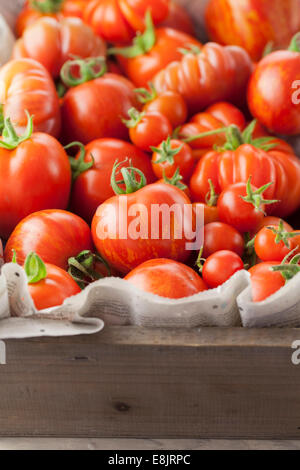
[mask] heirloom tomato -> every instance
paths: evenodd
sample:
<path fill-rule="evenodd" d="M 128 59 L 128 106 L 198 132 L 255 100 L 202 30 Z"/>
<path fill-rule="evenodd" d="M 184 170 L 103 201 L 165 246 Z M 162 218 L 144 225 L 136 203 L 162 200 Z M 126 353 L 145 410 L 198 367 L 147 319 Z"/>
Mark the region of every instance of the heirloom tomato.
<path fill-rule="evenodd" d="M 67 144 L 75 140 L 86 144 L 95 139 L 107 137 L 126 139 L 128 138 L 128 131 L 122 120 L 128 116 L 129 109 L 138 105 L 134 87 L 129 80 L 119 75 L 111 73 L 106 73 L 106 66 L 102 57 L 83 60 L 78 59 L 66 62 L 61 71 L 61 78 L 65 85 L 70 88 L 64 96 L 61 110 L 62 114 L 63 132 L 63 139 Z M 71 71 L 74 66 L 79 67 L 79 77 L 75 77 Z"/>
<path fill-rule="evenodd" d="M 90 224 L 98 206 L 114 195 L 114 192 L 111 186 L 111 175 L 116 161 L 120 162 L 120 168 L 129 164 L 137 168 L 143 172 L 148 183 L 154 182 L 155 178 L 148 155 L 130 143 L 116 139 L 98 139 L 88 144 L 85 148 L 82 145 L 76 159 L 72 159 L 72 167 L 74 180 L 71 197 L 71 209 L 77 214 L 82 217 Z M 75 143 L 71 145 L 80 145 Z"/>
<path fill-rule="evenodd" d="M 191 149 L 188 145 L 176 139 L 172 139 L 169 137 L 156 148 L 152 147 L 153 154 L 152 157 L 152 167 L 157 178 L 161 178 L 165 175 L 167 177 L 172 177 L 177 169 L 182 177 L 184 181 L 188 181 L 193 171 L 195 164 Z"/>
<path fill-rule="evenodd" d="M 76 215 L 66 211 L 53 209 L 36 212 L 23 219 L 17 226 L 11 235 L 5 247 L 5 261 L 10 262 L 13 258 L 14 252 L 18 263 L 23 264 L 28 254 L 35 252 L 46 263 L 53 264 L 67 271 L 69 258 L 76 256 L 84 250 L 93 250 L 93 246 L 90 228 L 85 221 Z"/>
<path fill-rule="evenodd" d="M 234 252 L 227 250 L 223 250 L 214 253 L 207 258 L 202 268 L 202 277 L 206 285 L 210 288 L 215 288 L 223 284 L 228 280 L 238 271 L 244 269 L 244 265 L 242 259 Z"/>
<path fill-rule="evenodd" d="M 248 102 L 250 110 L 253 116 L 257 118 L 266 128 L 275 133 L 287 135 L 295 135 L 300 133 L 300 32 L 292 40 L 289 50 L 273 52 L 260 61 L 255 69 L 250 81 L 248 91 Z"/>
<path fill-rule="evenodd" d="M 65 209 L 68 204 L 71 186 L 71 170 L 66 152 L 58 141 L 50 135 L 43 133 L 32 133 L 33 119 L 29 116 L 27 129 L 23 136 L 18 136 L 9 118 L 5 119 L 3 135 L 0 142 L 0 236 L 7 239 L 15 227 L 23 218 L 32 213 L 42 209 L 58 208 Z"/>
<path fill-rule="evenodd" d="M 163 297 L 177 299 L 191 296 L 203 291 L 208 290 L 204 282 L 198 274 L 191 268 L 181 263 L 167 259 L 152 259 L 143 263 L 128 273 L 125 279 L 136 287 L 144 291 Z"/>
<path fill-rule="evenodd" d="M 33 116 L 34 128 L 35 132 L 44 132 L 58 138 L 61 127 L 61 121 L 59 100 L 53 80 L 44 66 L 32 59 L 17 59 L 10 61 L 0 69 L 0 102 L 3 106 L 3 113 L 4 117 L 10 117 L 13 122 L 16 123 L 16 129 L 18 133 L 24 132 L 27 124 L 26 110 Z"/>
<path fill-rule="evenodd" d="M 22 58 L 31 58 L 41 63 L 49 72 L 55 78 L 59 77 L 60 71 L 65 62 L 76 57 L 83 58 L 90 57 L 105 56 L 106 52 L 106 46 L 103 40 L 94 35 L 93 31 L 78 18 L 65 18 L 60 21 L 49 17 L 43 17 L 37 21 L 26 29 L 22 37 L 16 42 L 13 52 L 13 58 L 17 59 Z"/>

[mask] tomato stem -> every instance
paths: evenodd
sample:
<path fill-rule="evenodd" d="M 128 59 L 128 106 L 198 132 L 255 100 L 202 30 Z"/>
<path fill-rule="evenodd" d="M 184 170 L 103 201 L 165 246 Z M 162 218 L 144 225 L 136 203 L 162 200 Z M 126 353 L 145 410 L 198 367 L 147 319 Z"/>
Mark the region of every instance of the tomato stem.
<path fill-rule="evenodd" d="M 80 142 L 73 142 L 64 147 L 66 151 L 67 150 L 75 146 L 79 146 L 80 152 L 78 159 L 69 156 L 69 161 L 71 166 L 72 172 L 72 178 L 73 182 L 83 173 L 93 167 L 94 163 L 94 159 L 92 154 L 90 155 L 91 157 L 91 161 L 86 163 L 85 159 L 86 153 L 85 146 Z"/>
<path fill-rule="evenodd" d="M 264 212 L 261 207 L 262 205 L 266 205 L 273 204 L 279 202 L 278 200 L 268 200 L 263 198 L 263 193 L 274 183 L 272 182 L 268 183 L 256 190 L 253 190 L 251 183 L 252 176 L 250 176 L 247 182 L 246 188 L 247 192 L 247 196 L 241 196 L 242 199 L 246 202 L 251 204 L 259 211 Z"/>
<path fill-rule="evenodd" d="M 132 167 L 130 161 L 129 164 L 131 166 L 119 168 L 125 163 L 129 160 L 127 159 L 119 163 L 117 159 L 114 165 L 111 177 L 111 184 L 112 188 L 116 195 L 129 194 L 133 193 L 137 191 L 147 185 L 147 181 L 145 176 L 142 171 L 134 167 Z M 116 176 L 121 173 L 123 180 L 117 181 Z M 135 176 L 136 174 L 140 176 L 140 180 L 138 181 Z M 121 185 L 125 185 L 125 190 L 119 186 Z"/>
<path fill-rule="evenodd" d="M 25 261 L 24 268 L 28 280 L 28 284 L 34 284 L 39 282 L 47 277 L 47 272 L 46 267 L 44 263 L 40 257 L 35 253 L 31 252 L 27 257 Z"/>
<path fill-rule="evenodd" d="M 68 87 L 74 87 L 79 85 L 101 77 L 107 72 L 107 67 L 105 57 L 101 56 L 97 57 L 83 59 L 78 58 L 76 59 L 67 61 L 63 66 L 61 70 L 60 75 L 62 82 Z M 79 69 L 79 74 L 74 75 L 74 69 Z"/>
<path fill-rule="evenodd" d="M 111 275 L 111 270 L 106 260 L 102 258 L 99 254 L 94 253 L 88 250 L 85 250 L 75 257 L 69 258 L 68 263 L 69 268 L 68 272 L 73 279 L 78 285 L 82 290 L 88 285 L 93 282 L 105 277 L 100 273 L 94 270 L 95 263 L 99 262 L 103 264 L 107 270 L 108 277 Z"/>
<path fill-rule="evenodd" d="M 158 154 L 161 157 L 153 163 L 157 164 L 160 163 L 164 163 L 166 162 L 173 166 L 174 162 L 174 156 L 176 156 L 182 150 L 183 146 L 183 144 L 177 148 L 173 149 L 172 150 L 171 143 L 171 138 L 169 135 L 166 140 L 162 142 L 161 147 L 159 148 L 152 146 L 150 147 L 153 152 Z"/>
<path fill-rule="evenodd" d="M 181 54 L 186 55 L 190 54 L 197 55 L 201 53 L 202 52 L 200 47 L 194 44 L 187 44 L 185 48 L 178 48 L 178 50 Z"/>
<path fill-rule="evenodd" d="M 207 193 L 205 197 L 205 202 L 209 207 L 213 207 L 217 206 L 217 202 L 219 197 L 220 196 L 216 193 L 215 188 L 211 179 L 208 179 L 208 181 L 210 189 Z"/>
<path fill-rule="evenodd" d="M 122 122 L 129 128 L 135 128 L 145 115 L 145 112 L 141 112 L 141 113 L 135 108 L 130 108 L 128 112 L 130 119 L 126 120 L 127 119 L 122 119 Z"/>
<path fill-rule="evenodd" d="M 186 185 L 182 183 L 183 178 L 180 174 L 180 171 L 179 166 L 171 178 L 168 178 L 165 174 L 165 170 L 163 170 L 163 179 L 166 184 L 170 184 L 182 190 L 188 189 Z"/>
<path fill-rule="evenodd" d="M 2 140 L 0 140 L 0 148 L 4 148 L 10 150 L 17 148 L 21 143 L 27 140 L 32 136 L 33 130 L 33 117 L 29 115 L 28 111 L 25 111 L 28 120 L 26 129 L 23 135 L 18 136 L 14 127 L 9 117 L 4 120 L 4 126 L 2 134 Z"/>
<path fill-rule="evenodd" d="M 283 260 L 280 265 L 276 266 L 272 266 L 270 269 L 273 271 L 281 273 L 286 282 L 290 280 L 296 275 L 300 272 L 300 268 L 299 264 L 300 258 L 300 254 L 296 254 L 290 261 L 288 264 L 287 261 L 295 252 L 298 248 L 299 247 L 297 247 L 292 250 L 288 254 Z"/>
<path fill-rule="evenodd" d="M 64 0 L 35 0 L 30 0 L 30 7 L 35 10 L 43 14 L 51 14 L 58 13 L 61 9 Z"/>
<path fill-rule="evenodd" d="M 294 52 L 300 52 L 300 32 L 298 32 L 298 33 L 294 35 L 289 46 L 288 50 Z"/>
<path fill-rule="evenodd" d="M 300 235 L 300 232 L 289 232 L 285 230 L 283 220 L 280 220 L 279 224 L 277 228 L 271 226 L 265 227 L 270 230 L 276 235 L 275 239 L 275 243 L 278 244 L 282 241 L 285 245 L 286 247 L 290 247 L 289 242 L 290 239 Z"/>
<path fill-rule="evenodd" d="M 146 104 L 153 101 L 158 95 L 158 94 L 153 84 L 154 83 L 149 82 L 149 90 L 145 88 L 138 88 L 133 91 L 136 93 L 137 93 L 137 97 L 140 103 L 145 104 Z"/>

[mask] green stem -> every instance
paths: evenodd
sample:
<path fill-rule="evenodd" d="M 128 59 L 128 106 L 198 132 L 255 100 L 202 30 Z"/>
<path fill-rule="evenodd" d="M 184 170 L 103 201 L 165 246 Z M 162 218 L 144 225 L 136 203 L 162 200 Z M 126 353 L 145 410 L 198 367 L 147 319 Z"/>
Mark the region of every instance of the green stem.
<path fill-rule="evenodd" d="M 184 190 L 188 187 L 186 185 L 182 183 L 183 178 L 180 174 L 180 171 L 179 166 L 171 178 L 167 178 L 167 177 L 165 174 L 165 170 L 163 170 L 163 179 L 166 184 L 169 184 L 174 186 L 182 190 Z"/>
<path fill-rule="evenodd" d="M 268 183 L 264 185 L 256 190 L 252 189 L 251 181 L 252 177 L 250 176 L 247 182 L 246 188 L 247 192 L 247 196 L 241 196 L 242 199 L 246 202 L 252 204 L 255 208 L 255 209 L 264 213 L 264 212 L 261 207 L 262 205 L 266 205 L 273 204 L 279 202 L 278 200 L 268 200 L 263 198 L 263 193 L 274 183 L 272 182 Z"/>
<path fill-rule="evenodd" d="M 145 176 L 142 171 L 136 168 L 131 166 L 119 168 L 125 163 L 129 160 L 127 158 L 125 161 L 118 163 L 118 160 L 115 162 L 112 173 L 111 178 L 111 184 L 112 188 L 116 195 L 128 194 L 133 193 L 137 191 L 147 185 L 147 181 Z M 120 172 L 123 178 L 123 179 L 117 181 L 116 177 Z M 136 174 L 140 176 L 140 182 L 136 178 Z M 118 185 L 125 185 L 125 190 Z"/>
<path fill-rule="evenodd" d="M 58 13 L 61 9 L 64 0 L 39 0 L 41 1 L 35 0 L 31 0 L 30 3 L 30 7 L 38 12 L 46 15 L 47 14 L 51 14 Z"/>
<path fill-rule="evenodd" d="M 81 252 L 78 256 L 69 258 L 68 263 L 69 268 L 68 272 L 81 289 L 84 289 L 87 285 L 104 277 L 103 275 L 95 270 L 95 265 L 97 262 L 103 264 L 107 270 L 107 275 L 110 276 L 111 272 L 110 268 L 107 262 L 98 254 L 92 253 L 89 249 Z"/>
<path fill-rule="evenodd" d="M 39 256 L 33 252 L 31 252 L 27 257 L 25 261 L 24 268 L 28 280 L 28 284 L 34 284 L 39 282 L 47 277 L 47 272 L 45 264 Z"/>
<path fill-rule="evenodd" d="M 69 159 L 72 171 L 72 178 L 73 182 L 83 173 L 93 167 L 94 163 L 94 159 L 91 153 L 91 157 L 92 161 L 90 162 L 86 162 L 85 159 L 86 153 L 85 146 L 80 142 L 73 142 L 64 147 L 66 151 L 67 150 L 75 146 L 79 146 L 80 152 L 78 159 L 77 159 L 73 157 L 69 157 Z"/>
<path fill-rule="evenodd" d="M 2 134 L 2 140 L 0 140 L 0 147 L 5 149 L 12 150 L 16 148 L 23 142 L 27 140 L 32 136 L 33 130 L 33 117 L 29 115 L 28 111 L 25 111 L 28 120 L 26 129 L 23 135 L 18 136 L 14 127 L 9 117 L 4 120 L 4 126 Z"/>
<path fill-rule="evenodd" d="M 107 67 L 105 57 L 101 56 L 97 57 L 83 59 L 76 59 L 68 61 L 64 64 L 61 70 L 60 74 L 62 82 L 68 87 L 74 87 L 79 85 L 101 77 L 107 72 Z M 79 76 L 75 76 L 73 73 L 74 68 L 79 68 Z"/>
<path fill-rule="evenodd" d="M 288 49 L 289 51 L 296 52 L 300 53 L 300 32 L 296 33 L 298 34 L 295 34 L 291 41 L 290 45 Z"/>
<path fill-rule="evenodd" d="M 207 206 L 212 207 L 217 206 L 217 202 L 219 197 L 220 196 L 216 193 L 215 188 L 211 179 L 208 179 L 208 181 L 210 189 L 206 195 L 205 200 Z"/>
<path fill-rule="evenodd" d="M 138 88 L 133 91 L 136 93 L 137 93 L 137 97 L 139 102 L 143 104 L 146 104 L 153 101 L 158 95 L 158 94 L 153 84 L 153 83 L 150 82 L 149 85 L 149 90 L 145 88 Z"/>

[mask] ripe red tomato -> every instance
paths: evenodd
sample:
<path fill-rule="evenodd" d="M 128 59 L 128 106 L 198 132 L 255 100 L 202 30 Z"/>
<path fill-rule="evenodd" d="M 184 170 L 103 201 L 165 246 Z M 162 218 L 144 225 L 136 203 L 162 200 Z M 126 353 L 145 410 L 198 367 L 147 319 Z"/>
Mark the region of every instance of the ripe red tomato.
<path fill-rule="evenodd" d="M 261 222 L 256 229 L 256 231 L 254 232 L 258 233 L 263 227 L 272 226 L 279 226 L 280 223 L 282 220 L 284 229 L 288 232 L 292 232 L 293 231 L 293 227 L 288 223 L 285 221 L 284 221 L 278 217 L 271 216 L 267 216 L 263 218 Z M 255 234 L 256 233 L 252 234 L 255 235 Z"/>
<path fill-rule="evenodd" d="M 3 111 L 4 117 L 10 117 L 13 122 L 18 124 L 16 126 L 16 131 L 20 133 L 24 132 L 27 124 L 26 110 L 33 118 L 35 131 L 44 132 L 58 138 L 61 126 L 61 121 L 59 99 L 53 81 L 48 72 L 41 64 L 31 59 L 17 59 L 9 62 L 0 69 L 0 101 L 3 105 Z"/>
<path fill-rule="evenodd" d="M 221 222 L 212 222 L 205 225 L 204 230 L 204 239 L 203 250 L 202 254 L 204 258 L 207 258 L 214 253 L 220 251 L 224 250 L 228 250 L 236 253 L 241 257 L 244 251 L 244 240 L 241 234 L 233 227 L 225 223 Z"/>
<path fill-rule="evenodd" d="M 279 225 L 275 226 L 269 226 L 261 228 L 257 235 L 256 234 L 254 245 L 257 256 L 263 261 L 276 261 L 281 262 L 291 251 L 294 247 L 294 238 L 299 232 L 286 231 L 282 221 Z"/>
<path fill-rule="evenodd" d="M 93 31 L 78 18 L 64 18 L 60 21 L 50 17 L 42 17 L 26 29 L 21 39 L 16 42 L 13 52 L 13 59 L 28 58 L 36 60 L 42 64 L 54 78 L 59 77 L 60 71 L 65 62 L 75 57 L 73 56 L 85 58 L 87 57 L 106 56 L 106 46 L 103 40 L 94 35 Z"/>
<path fill-rule="evenodd" d="M 198 211 L 203 210 L 204 216 L 204 225 L 210 224 L 210 223 L 219 221 L 219 217 L 218 210 L 217 206 L 212 205 L 212 206 L 209 205 L 205 203 L 197 202 L 192 204 L 195 212 L 196 214 L 197 206 L 199 207 Z"/>
<path fill-rule="evenodd" d="M 167 177 L 172 177 L 177 169 L 182 177 L 184 181 L 188 181 L 193 171 L 195 164 L 191 149 L 188 145 L 178 140 L 169 138 L 163 142 L 156 148 L 152 147 L 153 152 L 152 159 L 152 167 L 157 178 L 161 178 L 165 175 Z"/>
<path fill-rule="evenodd" d="M 249 56 L 245 50 L 236 46 L 228 46 L 224 47 L 215 43 L 209 43 L 203 46 L 199 53 L 195 53 L 191 52 L 183 55 L 181 59 L 175 59 L 164 68 L 160 67 L 161 71 L 154 76 L 153 83 L 159 94 L 168 90 L 180 92 L 187 103 L 190 114 L 201 111 L 210 105 L 218 101 L 229 101 L 238 104 L 243 104 L 247 85 L 252 71 L 252 63 Z"/>
<path fill-rule="evenodd" d="M 276 292 L 285 285 L 285 280 L 281 273 L 279 272 L 272 271 L 271 267 L 278 265 L 278 262 L 274 261 L 272 262 L 266 262 L 260 263 L 252 267 L 249 271 L 251 278 L 252 298 L 253 302 L 260 302 L 264 300 Z"/>
<path fill-rule="evenodd" d="M 137 31 L 143 31 L 145 28 L 145 15 L 147 11 L 150 11 L 155 24 L 162 22 L 167 16 L 169 12 L 169 0 L 91 0 L 84 12 L 84 19 L 94 30 L 98 35 L 110 42 L 126 43 L 132 39 Z"/>
<path fill-rule="evenodd" d="M 172 127 L 168 119 L 163 114 L 151 112 L 147 113 L 139 113 L 136 109 L 132 108 L 129 111 L 130 120 L 123 120 L 123 121 L 129 129 L 129 135 L 132 142 L 135 145 L 139 148 L 145 151 L 151 151 L 151 147 L 157 146 L 172 134 Z"/>
<path fill-rule="evenodd" d="M 271 131 L 275 133 L 287 135 L 295 135 L 300 133 L 300 100 L 299 96 L 300 70 L 300 46 L 298 43 L 300 39 L 299 33 L 293 40 L 289 50 L 275 52 L 268 55 L 257 65 L 249 83 L 248 96 L 248 102 L 250 110 L 253 116 L 259 119 L 261 123 Z M 268 85 L 272 83 L 271 87 Z M 274 100 L 274 93 L 276 97 Z"/>
<path fill-rule="evenodd" d="M 191 296 L 203 291 L 208 290 L 204 282 L 198 274 L 189 267 L 181 263 L 167 259 L 153 259 L 143 263 L 131 271 L 125 278 L 125 279 L 139 289 L 163 297 L 178 299 Z"/>
<path fill-rule="evenodd" d="M 184 7 L 178 4 L 173 1 L 171 1 L 169 8 L 169 12 L 168 17 L 159 25 L 162 27 L 166 27 L 181 31 L 192 36 L 195 36 L 195 30 L 193 22 L 190 16 Z"/>
<path fill-rule="evenodd" d="M 66 144 L 75 140 L 86 144 L 95 139 L 106 137 L 110 137 L 124 139 L 128 139 L 128 131 L 125 125 L 122 121 L 128 114 L 129 109 L 138 105 L 133 85 L 125 78 L 119 75 L 109 73 L 103 74 L 105 71 L 105 67 L 102 62 L 97 59 L 68 61 L 62 69 L 62 76 L 63 80 L 67 86 L 75 85 L 68 90 L 64 97 L 61 110 L 63 126 L 63 138 Z M 70 80 L 71 67 L 75 65 L 81 66 L 81 76 L 78 80 L 73 76 Z M 101 70 L 97 71 L 94 66 L 101 65 Z"/>
<path fill-rule="evenodd" d="M 5 247 L 5 261 L 10 262 L 13 258 L 13 250 L 15 250 L 17 260 L 20 264 L 24 263 L 26 258 L 29 253 L 34 252 L 47 263 L 53 264 L 63 269 L 68 269 L 68 261 L 70 257 L 76 256 L 84 250 L 93 250 L 93 244 L 90 229 L 86 222 L 76 215 L 66 211 L 60 210 L 43 210 L 30 215 L 21 221 L 17 226 L 11 235 Z"/>
<path fill-rule="evenodd" d="M 72 189 L 71 200 L 71 210 L 80 216 L 90 223 L 99 205 L 114 195 L 114 192 L 111 186 L 111 177 L 114 165 L 117 160 L 120 164 L 120 168 L 131 165 L 143 172 L 146 178 L 148 184 L 155 181 L 155 177 L 153 173 L 149 157 L 143 152 L 136 147 L 129 143 L 118 139 L 98 139 L 88 144 L 85 148 L 84 157 L 81 149 L 72 165 L 75 178 Z M 126 187 L 123 184 L 122 188 Z"/>
<path fill-rule="evenodd" d="M 5 119 L 4 134 L 0 141 L 0 236 L 7 239 L 18 223 L 25 217 L 33 212 L 43 209 L 58 208 L 65 209 L 68 204 L 71 186 L 71 171 L 67 155 L 64 149 L 56 139 L 46 133 L 32 133 L 32 118 L 29 118 L 27 131 L 22 137 L 18 137 L 9 119 Z"/>
<path fill-rule="evenodd" d="M 281 48 L 287 46 L 291 38 L 300 28 L 300 24 L 299 5 L 298 0 L 245 0 L 241 1 L 231 0 L 210 0 L 207 6 L 206 13 L 206 24 L 209 35 L 212 40 L 224 45 L 234 44 L 243 47 L 250 55 L 254 61 L 258 61 L 262 56 L 265 48 L 268 43 L 272 42 L 274 48 Z"/>
<path fill-rule="evenodd" d="M 207 258 L 203 266 L 202 271 L 202 276 L 205 283 L 209 288 L 215 288 L 223 284 L 228 280 L 238 271 L 244 269 L 244 265 L 242 259 L 235 253 L 228 250 L 222 250 L 214 253 Z"/>

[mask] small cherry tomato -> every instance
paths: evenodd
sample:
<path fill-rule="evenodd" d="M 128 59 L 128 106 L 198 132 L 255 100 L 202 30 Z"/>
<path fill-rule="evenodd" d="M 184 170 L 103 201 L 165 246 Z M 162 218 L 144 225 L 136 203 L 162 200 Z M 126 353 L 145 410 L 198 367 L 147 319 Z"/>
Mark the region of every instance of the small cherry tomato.
<path fill-rule="evenodd" d="M 229 279 L 238 271 L 244 269 L 244 265 L 242 259 L 235 253 L 231 251 L 227 250 L 223 250 L 212 254 L 206 260 L 203 266 L 202 271 L 202 276 L 204 281 L 209 288 L 215 288 L 225 283 Z"/>
<path fill-rule="evenodd" d="M 278 262 L 274 261 L 272 262 L 266 262 L 260 263 L 252 267 L 249 271 L 251 278 L 252 298 L 253 302 L 260 302 L 264 300 L 276 292 L 285 285 L 285 280 L 281 273 L 279 272 L 272 271 L 271 267 L 278 265 Z"/>
<path fill-rule="evenodd" d="M 293 230 L 292 226 L 288 223 L 285 221 L 284 221 L 278 217 L 272 216 L 267 216 L 263 218 L 261 222 L 258 226 L 253 234 L 254 235 L 260 231 L 263 227 L 272 226 L 279 226 L 279 225 L 282 220 L 284 228 L 287 232 L 292 232 Z"/>
<path fill-rule="evenodd" d="M 186 144 L 178 140 L 169 138 L 160 144 L 158 148 L 152 147 L 153 152 L 152 159 L 152 167 L 157 178 L 162 178 L 164 175 L 170 177 L 174 175 L 175 171 L 179 168 L 180 174 L 185 181 L 189 180 L 193 171 L 195 164 L 191 148 Z"/>
<path fill-rule="evenodd" d="M 225 250 L 229 251 L 234 252 L 240 256 L 244 255 L 243 254 L 244 248 L 244 240 L 241 234 L 233 227 L 227 224 L 220 222 L 212 222 L 205 225 L 204 230 L 204 234 L 203 257 L 208 258 L 212 254 L 219 251 Z"/>
<path fill-rule="evenodd" d="M 278 226 L 273 226 L 263 227 L 257 234 L 255 238 L 254 246 L 256 254 L 261 260 L 266 261 L 277 261 L 281 262 L 291 251 L 293 248 L 293 238 L 300 234 L 300 232 L 290 232 L 286 231 L 284 227 L 283 222 L 280 222 Z"/>

